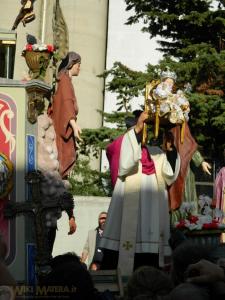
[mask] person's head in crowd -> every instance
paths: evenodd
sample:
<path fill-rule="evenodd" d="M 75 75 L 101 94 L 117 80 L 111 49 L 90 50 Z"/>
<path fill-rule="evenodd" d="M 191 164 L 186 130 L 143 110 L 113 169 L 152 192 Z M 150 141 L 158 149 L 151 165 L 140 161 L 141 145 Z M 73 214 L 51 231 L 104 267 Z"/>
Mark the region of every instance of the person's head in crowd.
<path fill-rule="evenodd" d="M 213 252 L 213 248 L 209 246 L 196 243 L 195 243 L 191 240 L 186 240 L 177 246 L 174 250 L 172 254 L 172 278 L 175 285 L 176 285 L 185 281 L 186 277 L 185 276 L 187 268 L 190 264 L 192 264 L 196 263 L 202 259 L 205 259 L 214 262 Z"/>
<path fill-rule="evenodd" d="M 182 283 L 184 284 L 179 284 L 178 286 L 174 288 L 170 294 L 170 300 L 185 300 L 189 299 L 194 300 L 211 300 L 210 295 L 207 288 L 199 286 L 189 283 Z"/>
<path fill-rule="evenodd" d="M 125 299 L 127 300 L 142 299 L 160 299 L 156 297 L 163 297 L 168 294 L 172 290 L 173 286 L 172 282 L 168 276 L 160 270 L 150 266 L 144 266 L 137 269 L 132 275 L 128 282 L 127 287 Z"/>
<path fill-rule="evenodd" d="M 103 230 L 104 228 L 105 223 L 107 218 L 107 212 L 101 212 L 98 217 L 98 224 L 99 228 Z"/>
<path fill-rule="evenodd" d="M 52 259 L 51 264 L 51 271 L 42 281 L 42 286 L 51 287 L 58 287 L 58 292 L 53 289 L 47 296 L 52 299 L 56 299 L 63 298 L 77 300 L 92 300 L 96 299 L 94 285 L 91 276 L 87 270 L 83 263 L 81 263 L 79 258 L 76 254 L 72 253 L 68 253 L 56 256 Z"/>
<path fill-rule="evenodd" d="M 2 236 L 0 234 L 0 289 L 1 299 L 10 299 L 10 300 L 14 299 L 15 295 L 15 293 L 14 289 L 16 286 L 16 282 L 12 275 L 10 273 L 7 267 L 4 262 L 5 259 L 7 254 L 7 246 Z"/>

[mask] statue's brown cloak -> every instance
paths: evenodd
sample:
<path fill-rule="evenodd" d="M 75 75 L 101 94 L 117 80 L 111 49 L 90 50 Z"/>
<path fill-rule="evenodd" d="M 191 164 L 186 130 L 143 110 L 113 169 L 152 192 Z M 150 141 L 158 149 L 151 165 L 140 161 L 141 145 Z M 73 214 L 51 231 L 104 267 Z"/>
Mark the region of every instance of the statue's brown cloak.
<path fill-rule="evenodd" d="M 188 167 L 193 155 L 197 148 L 197 144 L 193 137 L 192 136 L 187 123 L 185 123 L 184 140 L 182 144 L 181 141 L 181 136 L 180 138 L 181 129 L 179 125 L 178 125 L 170 130 L 173 133 L 174 137 L 174 143 L 179 154 L 181 159 L 181 165 L 179 174 L 176 180 L 168 189 L 169 194 L 170 210 L 174 210 L 180 207 L 182 201 L 182 197 L 184 190 L 185 183 L 185 179 L 187 172 Z"/>
<path fill-rule="evenodd" d="M 69 123 L 72 118 L 76 120 L 78 112 L 78 107 L 76 98 L 74 90 L 71 79 L 67 73 L 63 72 L 59 77 L 58 87 L 53 99 L 52 109 L 50 114 L 52 118 L 56 135 L 56 142 L 58 153 L 59 166 L 59 170 L 60 174 L 63 178 L 68 175 L 74 164 L 76 160 L 76 147 L 75 140 L 72 128 Z"/>

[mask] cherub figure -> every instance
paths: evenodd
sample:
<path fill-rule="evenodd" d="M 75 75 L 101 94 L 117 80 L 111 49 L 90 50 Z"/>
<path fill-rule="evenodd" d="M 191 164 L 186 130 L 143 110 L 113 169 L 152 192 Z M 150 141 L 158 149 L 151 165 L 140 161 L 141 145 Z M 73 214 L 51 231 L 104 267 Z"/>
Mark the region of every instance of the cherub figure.
<path fill-rule="evenodd" d="M 34 0 L 21 0 L 21 4 L 22 6 L 18 15 L 13 25 L 12 30 L 15 30 L 18 26 L 20 22 L 22 22 L 24 27 L 26 26 L 26 23 L 28 23 L 34 20 L 35 19 L 35 15 L 33 11 L 33 3 L 36 1 Z"/>

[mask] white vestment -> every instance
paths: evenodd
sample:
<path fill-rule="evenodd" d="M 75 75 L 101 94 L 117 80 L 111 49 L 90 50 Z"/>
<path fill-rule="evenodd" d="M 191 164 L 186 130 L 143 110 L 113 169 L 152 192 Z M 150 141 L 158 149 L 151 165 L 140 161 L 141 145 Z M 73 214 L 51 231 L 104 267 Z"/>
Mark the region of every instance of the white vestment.
<path fill-rule="evenodd" d="M 129 222 L 133 222 L 134 212 L 131 212 L 131 217 L 129 220 L 129 211 L 126 214 L 128 221 L 127 226 L 123 221 L 123 214 L 124 200 L 126 196 L 124 192 L 128 183 L 128 178 L 130 187 L 137 190 L 139 192 L 131 192 L 135 195 L 137 223 L 132 230 L 136 230 L 135 234 L 136 242 L 135 248 L 133 252 L 138 253 L 163 253 L 163 256 L 170 255 L 170 249 L 168 243 L 170 232 L 170 221 L 169 214 L 168 197 L 166 185 L 171 185 L 176 179 L 178 175 L 180 167 L 180 158 L 178 153 L 174 173 L 171 166 L 168 161 L 165 153 L 158 147 L 147 147 L 155 166 L 156 174 L 146 175 L 141 173 L 141 146 L 137 141 L 133 128 L 124 135 L 121 147 L 118 178 L 114 189 L 102 238 L 99 247 L 119 251 L 121 247 L 120 243 L 122 231 L 129 231 L 132 226 L 128 225 Z M 129 198 L 128 196 L 126 207 L 129 210 Z M 122 221 L 125 228 L 121 227 Z"/>

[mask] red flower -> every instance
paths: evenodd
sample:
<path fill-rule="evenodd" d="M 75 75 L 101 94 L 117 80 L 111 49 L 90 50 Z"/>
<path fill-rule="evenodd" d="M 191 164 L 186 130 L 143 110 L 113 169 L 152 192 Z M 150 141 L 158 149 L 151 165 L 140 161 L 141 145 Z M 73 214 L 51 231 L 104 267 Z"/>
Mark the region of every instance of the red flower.
<path fill-rule="evenodd" d="M 196 222 L 200 219 L 196 216 L 191 215 L 191 216 L 188 217 L 188 220 L 191 222 L 189 223 L 196 224 Z"/>
<path fill-rule="evenodd" d="M 47 44 L 47 48 L 48 52 L 54 52 L 54 46 L 49 44 L 48 46 Z"/>
<path fill-rule="evenodd" d="M 213 218 L 212 223 L 218 224 L 219 222 L 219 220 L 214 219 Z"/>
<path fill-rule="evenodd" d="M 27 52 L 28 51 L 32 51 L 33 49 L 32 45 L 31 44 L 27 44 L 26 47 Z"/>
<path fill-rule="evenodd" d="M 218 223 L 215 223 L 211 222 L 213 223 L 203 224 L 203 229 L 217 229 L 218 227 Z"/>
<path fill-rule="evenodd" d="M 183 219 L 182 218 L 176 226 L 176 228 L 184 228 L 185 226 L 185 220 Z"/>

